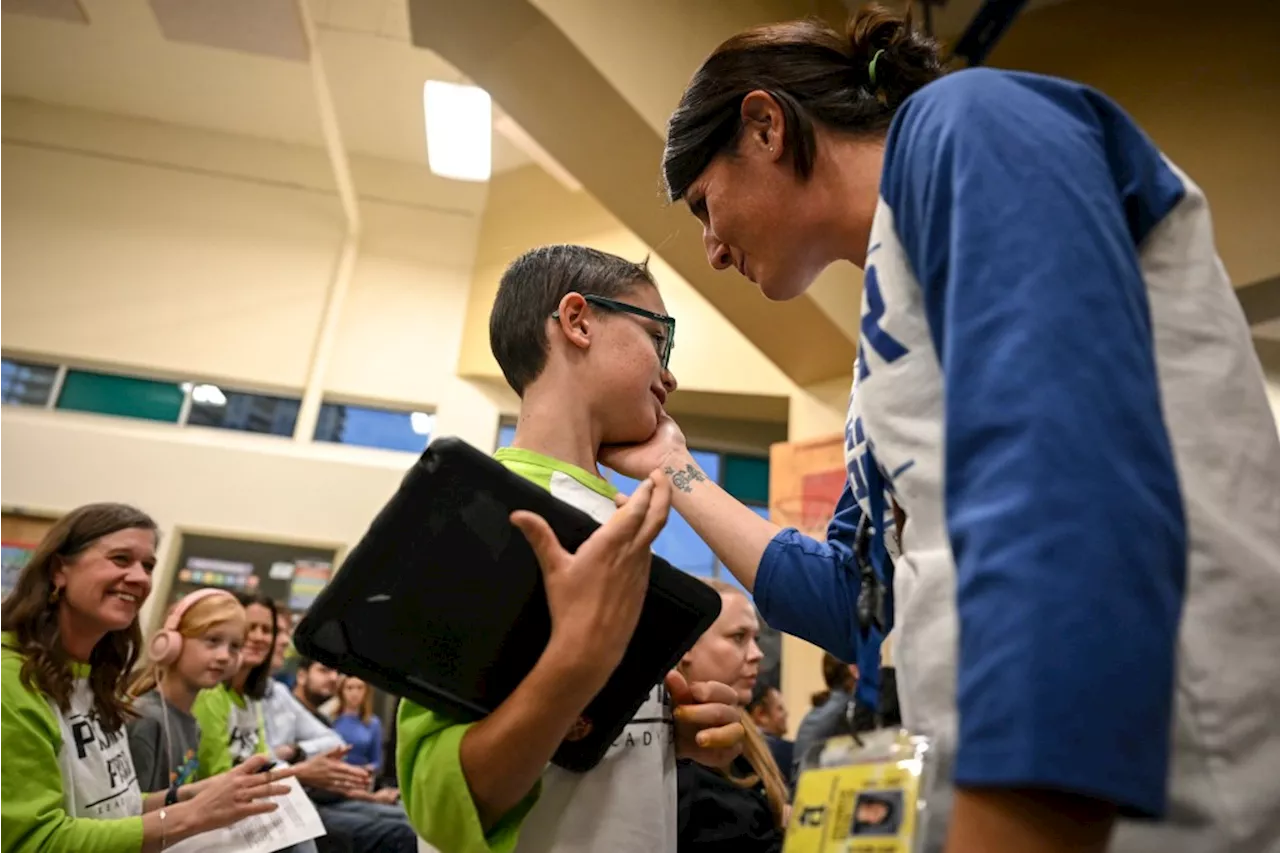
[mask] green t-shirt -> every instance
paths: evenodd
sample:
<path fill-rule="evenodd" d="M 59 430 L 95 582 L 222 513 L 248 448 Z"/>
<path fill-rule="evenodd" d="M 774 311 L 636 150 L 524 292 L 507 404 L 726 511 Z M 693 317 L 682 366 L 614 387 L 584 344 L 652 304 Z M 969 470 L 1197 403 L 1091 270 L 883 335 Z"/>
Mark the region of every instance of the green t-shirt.
<path fill-rule="evenodd" d="M 12 634 L 4 633 L 0 655 L 0 741 L 3 745 L 3 761 L 0 767 L 0 832 L 3 853 L 43 850 L 83 853 L 134 853 L 142 848 L 142 797 L 137 784 L 124 727 L 109 733 L 103 730 L 95 714 L 87 664 L 73 664 L 74 681 L 68 710 L 60 710 L 44 695 L 24 686 L 19 675 L 24 659 Z"/>
<path fill-rule="evenodd" d="M 427 843 L 446 853 L 523 853 L 608 851 L 612 853 L 674 853 L 676 836 L 675 758 L 670 714 L 663 687 L 659 684 L 599 765 L 588 773 L 578 775 L 549 764 L 538 786 L 485 835 L 458 758 L 460 743 L 469 726 L 406 700 L 401 702 L 398 715 L 397 765 L 402 798 L 412 825 Z M 614 511 L 615 487 L 581 468 L 526 450 L 505 447 L 494 454 L 505 466 L 604 523 Z"/>
<path fill-rule="evenodd" d="M 254 755 L 268 753 L 260 701 L 243 697 L 225 683 L 199 692 L 191 710 L 200 727 L 200 741 L 198 750 L 199 778 L 204 779 L 227 771 Z"/>

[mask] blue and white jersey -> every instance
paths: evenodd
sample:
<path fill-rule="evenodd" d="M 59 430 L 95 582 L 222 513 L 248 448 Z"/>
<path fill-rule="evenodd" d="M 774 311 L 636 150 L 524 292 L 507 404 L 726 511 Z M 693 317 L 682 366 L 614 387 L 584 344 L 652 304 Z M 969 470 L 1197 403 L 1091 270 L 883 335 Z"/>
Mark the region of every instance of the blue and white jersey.
<path fill-rule="evenodd" d="M 858 654 L 857 575 L 849 564 L 850 531 L 870 508 L 865 477 L 872 465 L 907 518 L 893 569 L 895 659 L 904 724 L 937 740 L 942 762 L 928 849 L 941 849 L 951 786 L 1039 787 L 1077 792 L 1117 803 L 1123 815 L 1110 849 L 1159 853 L 1273 853 L 1280 848 L 1280 445 L 1246 321 L 1216 251 L 1206 198 L 1111 101 L 1086 87 L 1046 77 L 979 69 L 951 74 L 908 99 L 892 124 L 867 259 L 858 364 L 848 432 L 852 479 L 826 544 L 786 530 L 770 545 L 760 567 L 755 598 L 768 622 L 851 660 Z"/>

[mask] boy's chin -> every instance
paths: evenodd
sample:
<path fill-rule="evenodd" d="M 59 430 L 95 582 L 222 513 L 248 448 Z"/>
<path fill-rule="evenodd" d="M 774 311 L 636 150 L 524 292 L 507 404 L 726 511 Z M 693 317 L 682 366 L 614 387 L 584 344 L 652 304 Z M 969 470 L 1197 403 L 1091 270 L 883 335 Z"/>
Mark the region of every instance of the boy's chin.
<path fill-rule="evenodd" d="M 601 442 L 606 445 L 624 445 L 641 443 L 652 437 L 657 427 L 657 417 L 651 413 L 647 412 L 645 416 L 636 418 L 625 424 L 619 424 L 606 431 Z"/>

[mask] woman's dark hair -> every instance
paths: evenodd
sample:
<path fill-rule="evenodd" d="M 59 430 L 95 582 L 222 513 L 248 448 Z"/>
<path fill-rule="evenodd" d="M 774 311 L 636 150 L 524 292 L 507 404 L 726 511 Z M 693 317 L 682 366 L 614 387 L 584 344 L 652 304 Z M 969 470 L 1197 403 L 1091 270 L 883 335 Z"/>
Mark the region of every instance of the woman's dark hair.
<path fill-rule="evenodd" d="M 742 131 L 741 105 L 746 95 L 758 90 L 769 93 L 780 105 L 785 120 L 784 142 L 798 176 L 810 177 L 816 157 L 815 122 L 846 133 L 876 135 L 883 133 L 906 98 L 942 74 L 936 41 L 913 29 L 909 13 L 896 13 L 877 5 L 868 5 L 852 16 L 844 36 L 818 19 L 761 25 L 742 32 L 720 45 L 696 72 L 668 124 L 663 170 L 668 198 L 677 202 L 718 153 L 735 150 Z M 874 81 L 870 71 L 875 60 Z"/>
<path fill-rule="evenodd" d="M 114 503 L 85 505 L 61 517 L 47 532 L 20 573 L 15 585 L 0 607 L 0 629 L 14 634 L 14 649 L 24 657 L 19 676 L 25 688 L 45 694 L 63 711 L 68 710 L 73 682 L 72 661 L 61 643 L 57 603 L 50 603 L 56 569 L 71 562 L 102 537 L 130 528 L 151 531 L 158 538 L 157 525 L 148 515 L 131 506 Z M 133 715 L 124 696 L 128 676 L 136 661 L 143 640 L 137 617 L 126 629 L 107 633 L 91 650 L 89 683 L 98 717 L 105 731 L 115 732 Z"/>
<path fill-rule="evenodd" d="M 247 675 L 244 687 L 244 695 L 256 700 L 264 699 L 269 683 L 275 644 L 278 633 L 278 616 L 279 608 L 274 600 L 260 592 L 234 591 L 235 596 L 243 607 L 247 608 L 253 605 L 260 605 L 270 610 L 271 636 L 270 648 L 263 662 L 253 668 Z"/>
<path fill-rule="evenodd" d="M 828 689 L 812 694 L 811 701 L 814 707 L 821 707 L 829 700 L 833 691 L 852 692 L 856 684 L 856 679 L 847 664 L 829 653 L 824 653 L 822 666 L 823 672 L 823 677 Z"/>

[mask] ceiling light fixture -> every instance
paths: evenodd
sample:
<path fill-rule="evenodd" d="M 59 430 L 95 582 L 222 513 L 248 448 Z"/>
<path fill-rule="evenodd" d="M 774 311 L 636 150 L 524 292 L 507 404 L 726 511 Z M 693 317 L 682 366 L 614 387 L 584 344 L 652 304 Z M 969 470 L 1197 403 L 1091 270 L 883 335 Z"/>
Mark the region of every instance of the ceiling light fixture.
<path fill-rule="evenodd" d="M 488 93 L 478 87 L 429 80 L 424 83 L 423 93 L 428 162 L 431 172 L 442 177 L 471 181 L 488 181 L 491 175 L 492 163 L 492 104 Z"/>

